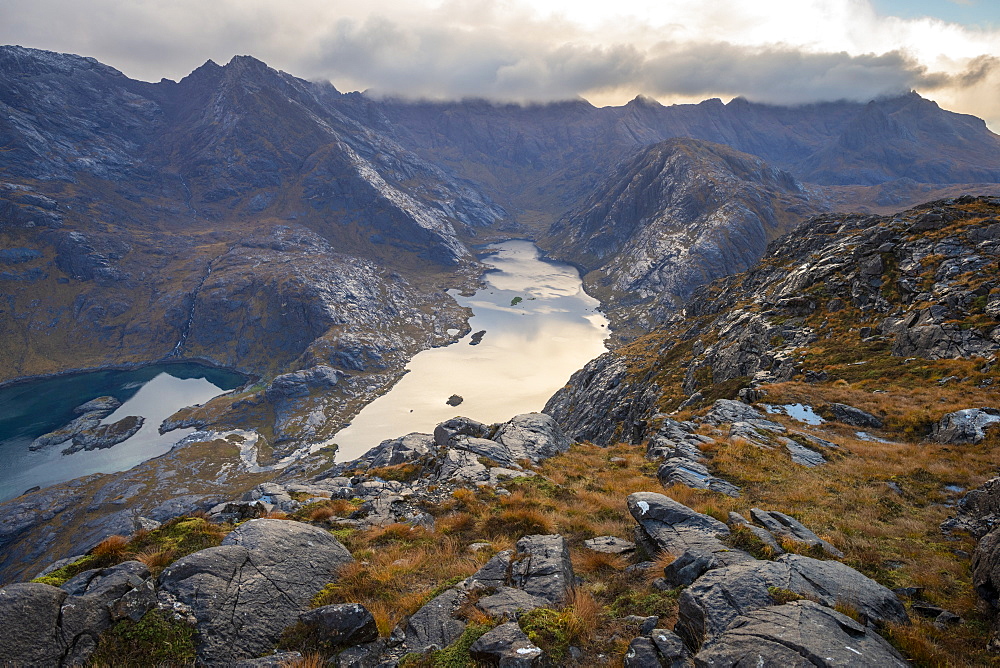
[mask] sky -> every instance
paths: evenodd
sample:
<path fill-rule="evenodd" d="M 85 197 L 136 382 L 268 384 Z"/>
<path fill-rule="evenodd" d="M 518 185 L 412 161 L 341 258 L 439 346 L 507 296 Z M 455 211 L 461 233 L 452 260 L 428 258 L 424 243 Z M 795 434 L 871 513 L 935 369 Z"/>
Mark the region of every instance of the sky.
<path fill-rule="evenodd" d="M 740 96 L 762 103 L 796 104 L 843 99 L 862 101 L 914 90 L 949 109 L 984 117 L 994 130 L 1000 130 L 1000 0 L 573 0 L 201 0 L 0 0 L 0 42 L 91 56 L 140 80 L 179 79 L 210 58 L 223 65 L 234 55 L 252 55 L 281 70 L 311 80 L 329 80 L 341 91 L 368 90 L 371 94 L 440 99 L 475 97 L 524 102 L 585 98 L 598 105 L 623 104 L 640 93 L 668 104 Z"/>

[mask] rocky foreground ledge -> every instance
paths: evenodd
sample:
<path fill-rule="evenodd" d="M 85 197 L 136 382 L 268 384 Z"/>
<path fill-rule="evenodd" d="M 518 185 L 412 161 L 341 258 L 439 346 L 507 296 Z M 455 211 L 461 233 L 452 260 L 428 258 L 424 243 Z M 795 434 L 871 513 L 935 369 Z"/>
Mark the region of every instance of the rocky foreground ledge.
<path fill-rule="evenodd" d="M 674 618 L 646 614 L 637 592 L 622 594 L 634 607 L 615 607 L 613 624 L 624 624 L 625 666 L 850 665 L 906 666 L 910 664 L 881 634 L 911 623 L 907 608 L 896 593 L 838 560 L 840 550 L 782 511 L 752 508 L 749 519 L 731 512 L 726 523 L 656 491 L 622 493 L 619 504 L 633 520 L 633 540 L 607 535 L 579 542 L 559 533 L 523 532 L 467 544 L 465 561 L 479 564 L 471 575 L 444 580 L 412 612 L 390 627 L 378 622 L 379 611 L 352 600 L 330 603 L 328 593 L 350 591 L 347 580 L 379 555 L 363 549 L 353 555 L 339 538 L 363 530 L 393 537 L 455 535 L 431 533 L 456 519 L 433 512 L 443 504 L 474 504 L 522 496 L 521 481 L 558 489 L 537 464 L 567 451 L 572 443 L 548 415 L 533 413 L 493 426 L 458 417 L 438 425 L 433 434 L 412 434 L 383 443 L 362 458 L 308 479 L 264 483 L 244 498 L 221 503 L 200 517 L 146 524 L 130 541 L 143 541 L 181 526 L 228 527 L 214 544 L 173 559 L 119 549 L 129 539 L 108 540 L 88 555 L 51 565 L 34 581 L 0 588 L 0 659 L 15 665 L 81 665 L 107 651 L 108 638 L 154 618 L 173 629 L 187 629 L 191 653 L 184 660 L 213 665 L 250 666 L 296 665 L 302 658 L 288 638 L 308 637 L 326 648 L 332 666 L 438 666 L 445 656 L 461 656 L 493 666 L 606 665 L 612 657 L 584 655 L 576 646 L 554 650 L 542 620 L 554 623 L 585 605 L 579 568 L 620 570 L 637 587 L 677 601 Z M 741 402 L 722 400 L 694 423 L 664 419 L 645 456 L 667 490 L 687 488 L 729 499 L 740 490 L 690 473 L 713 466 L 696 447 L 717 437 L 759 439 L 751 446 L 787 457 L 788 466 L 808 468 L 787 445 L 789 431 Z M 336 518 L 323 511 L 336 503 L 350 509 Z"/>

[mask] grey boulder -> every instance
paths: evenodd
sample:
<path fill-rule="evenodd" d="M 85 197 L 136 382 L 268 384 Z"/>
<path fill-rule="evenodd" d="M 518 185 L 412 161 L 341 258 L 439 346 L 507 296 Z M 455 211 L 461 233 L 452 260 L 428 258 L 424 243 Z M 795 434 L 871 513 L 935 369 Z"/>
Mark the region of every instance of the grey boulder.
<path fill-rule="evenodd" d="M 559 425 L 550 415 L 543 413 L 529 413 L 515 416 L 507 422 L 501 425 L 494 439 L 508 448 L 514 460 L 529 458 L 534 464 L 568 450 L 572 442 Z"/>
<path fill-rule="evenodd" d="M 874 631 L 833 610 L 810 601 L 802 600 L 783 605 L 758 609 L 735 619 L 726 631 L 711 640 L 695 657 L 695 665 L 715 668 L 753 666 L 772 668 L 799 667 L 869 666 L 883 668 L 904 667 L 910 665 L 891 645 Z"/>
<path fill-rule="evenodd" d="M 977 408 L 975 409 L 965 409 L 946 414 L 932 429 L 932 438 L 938 442 L 947 444 L 980 443 L 986 436 L 986 430 L 1000 427 L 1000 410 L 992 408 Z"/>
<path fill-rule="evenodd" d="M 205 549 L 182 558 L 166 568 L 160 577 L 160 603 L 188 613 L 196 622 L 198 658 L 205 663 L 226 663 L 258 656 L 274 646 L 283 629 L 296 621 L 300 613 L 305 612 L 312 597 L 327 583 L 336 580 L 336 570 L 353 559 L 345 548 L 329 533 L 311 525 L 286 520 L 256 519 L 244 523 L 228 535 L 219 547 Z"/>
<path fill-rule="evenodd" d="M 679 556 L 689 551 L 692 557 L 701 555 L 712 558 L 715 568 L 755 560 L 749 554 L 729 547 L 719 539 L 729 535 L 730 531 L 725 524 L 709 516 L 698 513 L 662 494 L 646 492 L 630 494 L 627 503 L 630 513 L 639 524 L 637 539 L 650 553 L 666 552 Z"/>
<path fill-rule="evenodd" d="M 521 630 L 516 622 L 509 622 L 500 625 L 489 631 L 474 642 L 469 649 L 469 653 L 472 659 L 483 664 L 499 666 L 503 668 L 525 668 L 544 665 L 544 654 L 542 650 L 531 642 L 526 634 Z"/>
<path fill-rule="evenodd" d="M 435 446 L 434 438 L 426 434 L 413 433 L 394 439 L 384 440 L 361 459 L 370 467 L 383 467 L 412 462 L 431 452 Z"/>
<path fill-rule="evenodd" d="M 478 438 L 484 438 L 488 436 L 490 430 L 489 426 L 466 417 L 456 417 L 436 425 L 434 432 L 434 440 L 437 445 L 446 446 L 450 446 L 453 438 L 462 435 Z"/>
<path fill-rule="evenodd" d="M 679 602 L 679 620 L 674 628 L 692 650 L 697 650 L 703 643 L 724 632 L 737 617 L 775 604 L 774 589 L 788 591 L 831 607 L 838 603 L 848 605 L 873 623 L 905 623 L 909 621 L 905 609 L 893 592 L 840 562 L 818 560 L 786 553 L 775 561 L 757 561 L 709 571 L 682 593 Z"/>
<path fill-rule="evenodd" d="M 367 608 L 356 603 L 326 605 L 309 611 L 300 615 L 298 619 L 307 624 L 314 625 L 322 635 L 323 639 L 335 646 L 348 646 L 371 642 L 378 640 L 378 629 L 374 618 Z"/>
<path fill-rule="evenodd" d="M 848 405 L 837 403 L 827 405 L 826 409 L 834 420 L 856 427 L 869 428 L 880 428 L 884 426 L 883 421 L 878 417 L 857 408 Z"/>

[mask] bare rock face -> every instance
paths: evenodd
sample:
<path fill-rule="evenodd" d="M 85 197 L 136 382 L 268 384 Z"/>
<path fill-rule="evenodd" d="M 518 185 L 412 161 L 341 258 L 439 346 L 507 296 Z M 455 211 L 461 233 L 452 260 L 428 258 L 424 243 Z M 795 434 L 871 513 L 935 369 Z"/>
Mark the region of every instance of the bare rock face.
<path fill-rule="evenodd" d="M 763 665 L 770 666 L 815 666 L 828 667 L 857 665 L 902 668 L 910 664 L 891 645 L 874 631 L 831 609 L 807 600 L 802 600 L 779 606 L 761 608 L 734 619 L 725 631 L 708 642 L 695 657 L 696 665 L 727 667 Z"/>
<path fill-rule="evenodd" d="M 199 551 L 177 561 L 164 570 L 159 579 L 161 600 L 175 609 L 186 610 L 197 625 L 199 659 L 207 663 L 223 663 L 257 656 L 273 647 L 283 629 L 297 620 L 300 614 L 306 611 L 310 600 L 326 583 L 335 579 L 336 569 L 353 559 L 345 548 L 329 533 L 313 526 L 291 521 L 259 519 L 244 523 L 225 538 L 221 546 Z"/>

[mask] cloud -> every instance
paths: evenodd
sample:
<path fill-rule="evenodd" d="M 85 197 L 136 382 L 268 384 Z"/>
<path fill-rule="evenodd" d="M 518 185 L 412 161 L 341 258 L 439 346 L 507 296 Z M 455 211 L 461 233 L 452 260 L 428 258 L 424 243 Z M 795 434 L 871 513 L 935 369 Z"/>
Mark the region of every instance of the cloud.
<path fill-rule="evenodd" d="M 487 97 L 505 100 L 546 101 L 580 97 L 618 104 L 643 93 L 666 102 L 741 95 L 755 101 L 790 104 L 839 99 L 863 100 L 916 88 L 994 121 L 1000 121 L 1000 103 L 996 95 L 1000 31 L 966 27 L 934 19 L 905 19 L 877 15 L 869 0 L 772 0 L 764 4 L 731 0 L 620 0 L 614 3 L 581 0 L 413 0 L 407 4 L 388 0 L 300 0 L 293 2 L 270 0 L 171 0 L 5 0 L 0 5 L 0 42 L 91 55 L 140 79 L 180 78 L 209 58 L 225 63 L 234 54 L 248 54 L 301 77 L 329 79 L 342 90 L 371 89 L 383 94 L 433 98 Z"/>

